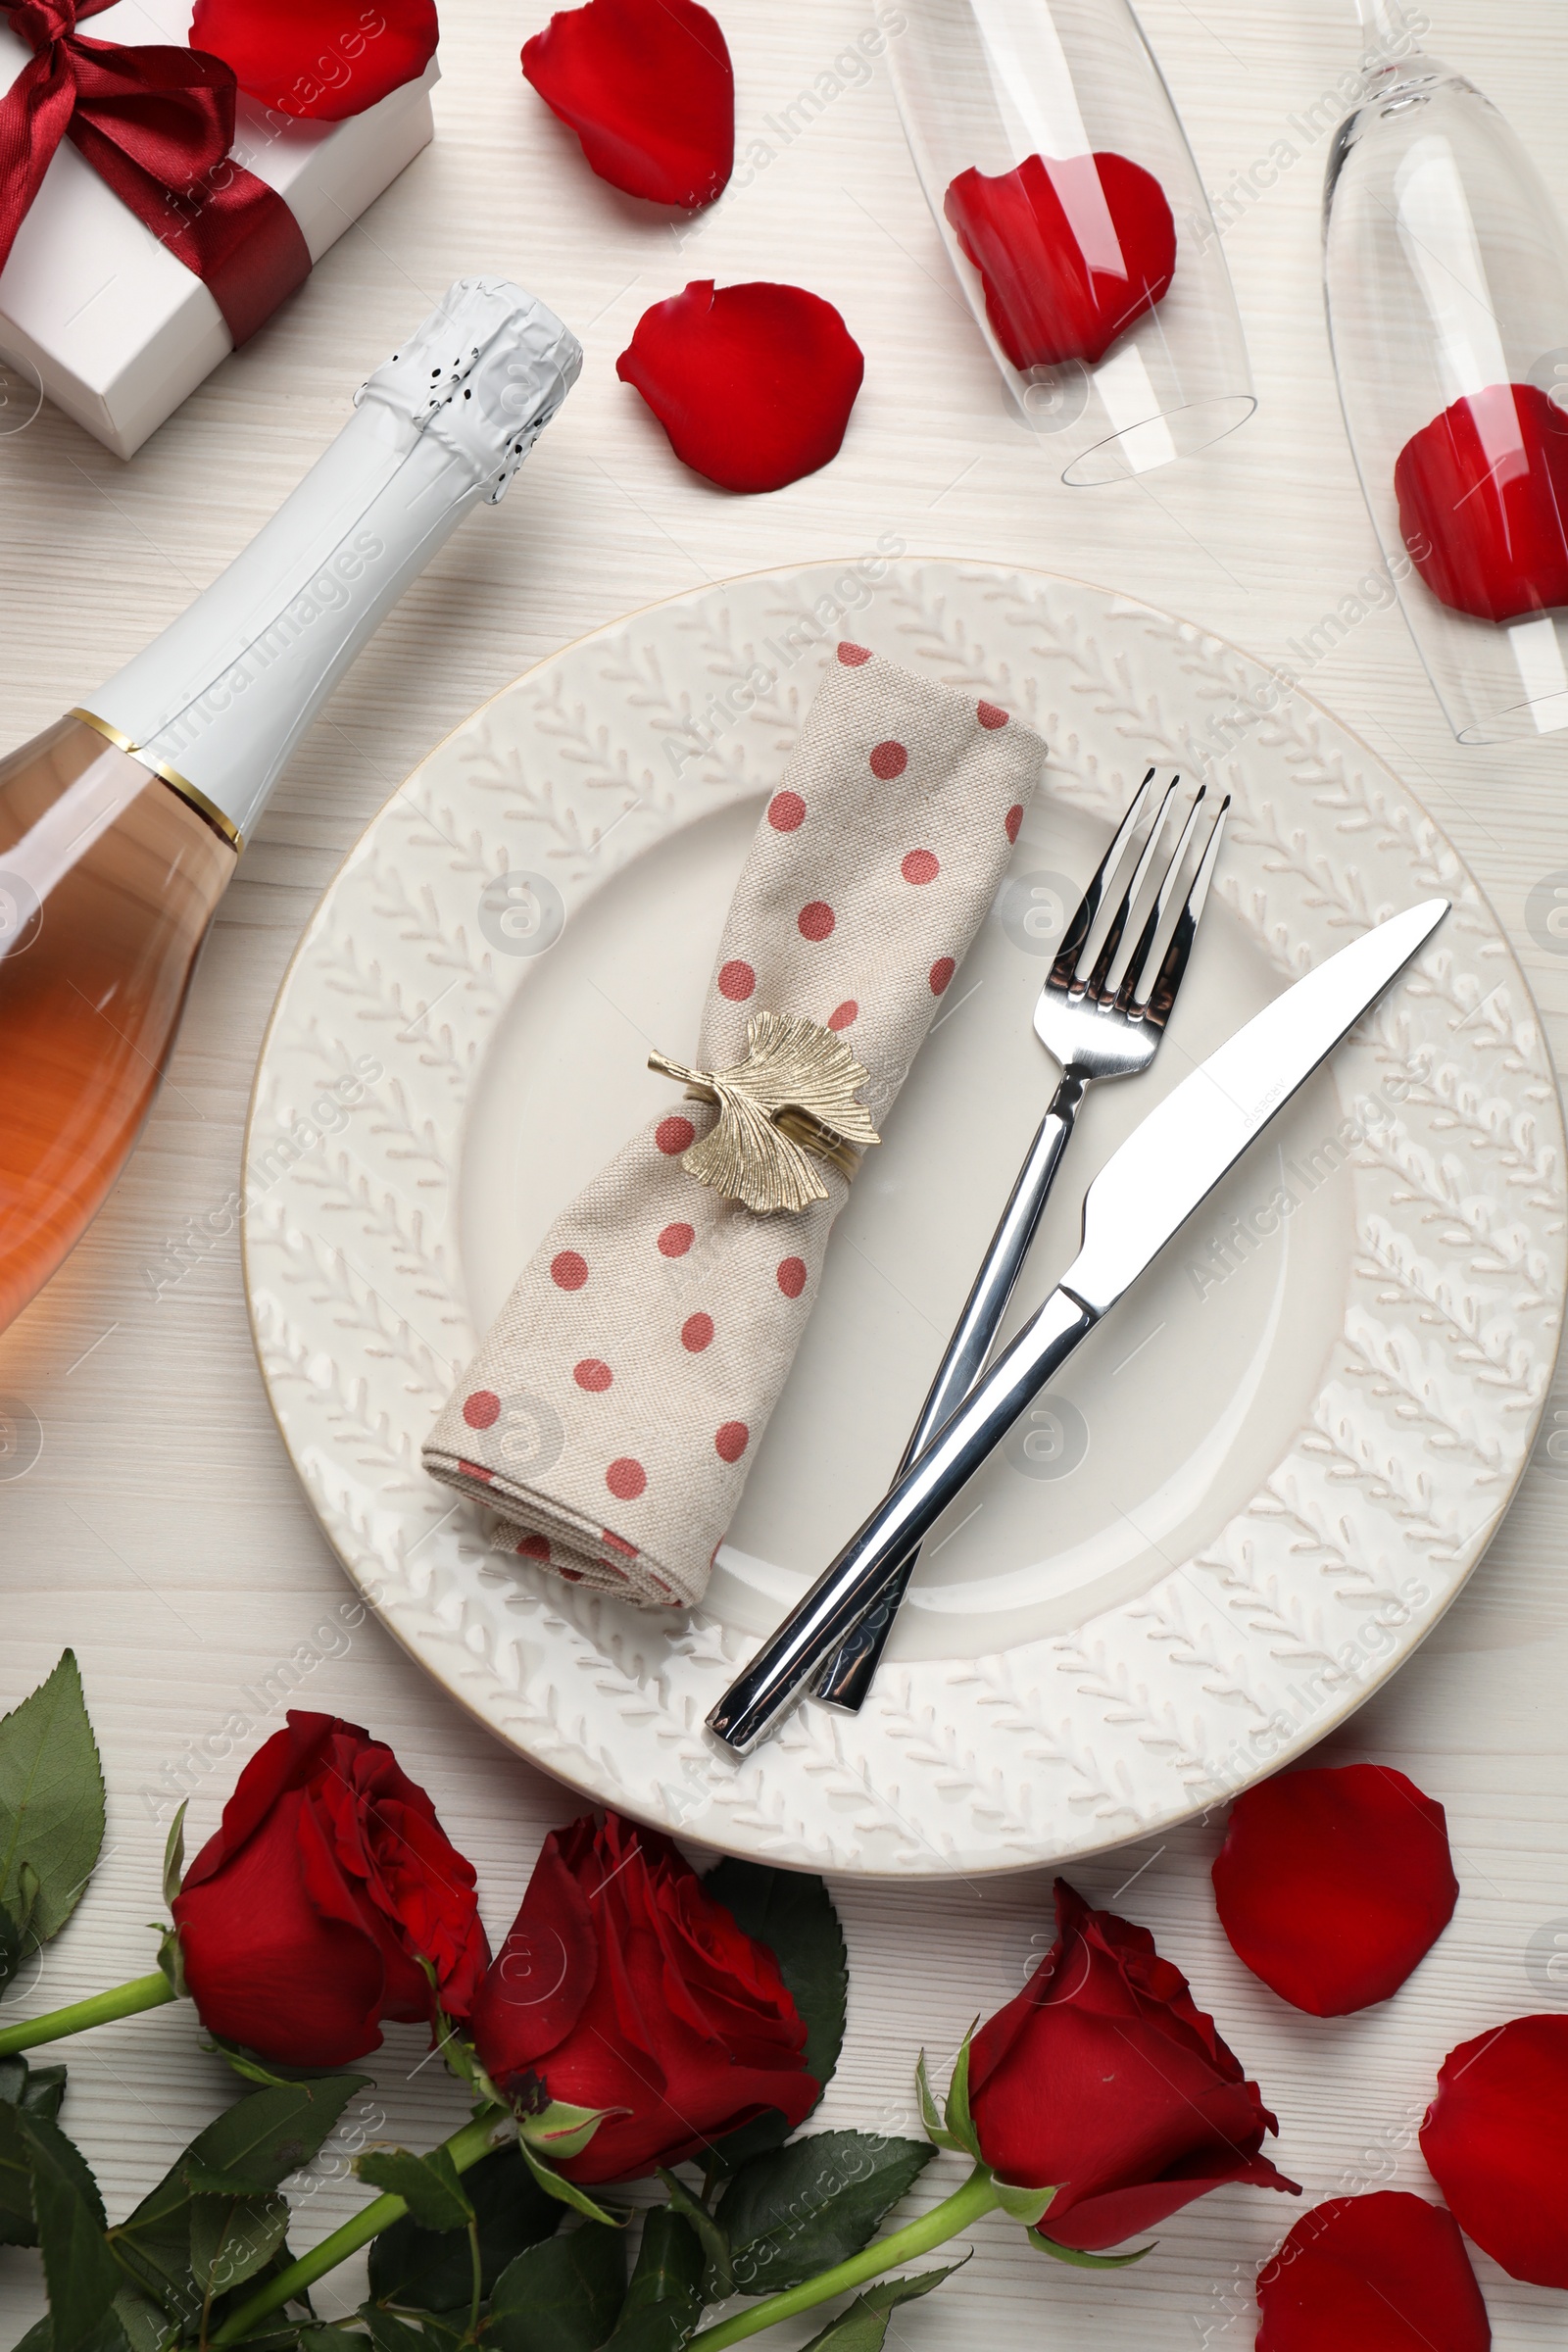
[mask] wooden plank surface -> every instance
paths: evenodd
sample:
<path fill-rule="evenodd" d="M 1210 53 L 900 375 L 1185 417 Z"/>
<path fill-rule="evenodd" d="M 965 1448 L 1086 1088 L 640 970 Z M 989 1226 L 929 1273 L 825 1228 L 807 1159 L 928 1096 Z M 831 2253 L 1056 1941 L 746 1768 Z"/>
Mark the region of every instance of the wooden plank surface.
<path fill-rule="evenodd" d="M 239 1760 L 275 1727 L 291 1661 L 300 1696 L 388 1736 L 478 1867 L 493 1932 L 509 1922 L 542 1835 L 571 1800 L 466 1722 L 374 1625 L 343 1626 L 344 1584 L 281 1452 L 252 1357 L 233 1234 L 161 1296 L 148 1278 L 172 1239 L 230 1193 L 254 1059 L 280 973 L 320 890 L 371 812 L 437 737 L 542 654 L 640 604 L 738 570 L 865 551 L 892 530 L 915 553 L 1038 564 L 1154 600 L 1280 662 L 1376 564 L 1334 393 L 1321 311 L 1318 216 L 1326 139 L 1298 126 L 1356 52 L 1343 0 L 1146 0 L 1144 13 L 1212 192 L 1231 189 L 1283 141 L 1296 150 L 1226 235 L 1262 401 L 1257 417 L 1217 451 L 1138 483 L 1072 493 L 1017 422 L 954 291 L 901 134 L 884 63 L 843 94 L 712 220 L 676 233 L 596 180 L 518 76 L 516 49 L 543 13 L 450 0 L 434 145 L 336 247 L 288 309 L 124 466 L 52 412 L 0 440 L 0 736 L 18 743 L 82 699 L 210 580 L 285 495 L 341 422 L 352 388 L 459 272 L 499 270 L 541 293 L 583 336 L 585 377 L 503 507 L 466 524 L 383 628 L 296 757 L 219 916 L 172 1074 L 135 1161 L 74 1258 L 0 1343 L 0 1392 L 38 1416 L 44 1451 L 26 1478 L 0 1484 L 0 1703 L 12 1705 L 72 1642 L 81 1659 L 110 1785 L 109 1850 L 86 1903 L 17 2006 L 45 2007 L 147 1969 L 169 1792 L 193 1787 L 192 1831 L 205 1836 Z M 1445 2051 L 1494 2021 L 1568 2002 L 1568 1605 L 1563 1583 L 1568 1477 L 1541 1452 L 1468 1593 L 1417 1658 L 1334 1744 L 1400 1765 L 1447 1805 L 1464 1888 L 1458 1918 L 1434 1956 L 1386 2009 L 1328 2028 L 1287 2011 L 1245 1975 L 1218 1933 L 1206 1881 L 1216 1823 L 1080 1872 L 1088 1895 L 1124 1898 L 1191 1978 L 1281 2115 L 1280 2162 L 1315 2196 L 1387 2182 L 1429 2190 L 1413 2132 Z M 836 301 L 867 354 L 867 379 L 842 459 L 769 500 L 731 499 L 683 471 L 612 365 L 644 305 L 707 275 L 794 279 Z M 1413 785 L 1470 861 L 1519 949 L 1560 1065 L 1568 1041 L 1568 942 L 1526 928 L 1530 890 L 1568 865 L 1568 736 L 1517 751 L 1461 752 L 1449 738 L 1397 612 L 1375 609 L 1314 668 L 1307 684 Z M 952 2342 L 956 2323 L 999 2348 L 1090 2344 L 1112 2352 L 1252 2343 L 1251 2276 L 1291 2217 L 1280 2200 L 1235 2189 L 1180 2216 L 1140 2271 L 1098 2279 L 1047 2264 L 993 2219 L 962 2280 L 898 2318 L 908 2352 Z M 976 1886 L 839 1889 L 854 1964 L 850 2043 L 821 2120 L 912 2127 L 908 2072 L 921 2041 L 940 2053 L 1017 1985 L 1048 1938 L 1049 1886 L 1038 1875 Z M 180 2009 L 103 2030 L 77 2046 L 68 2117 L 122 2212 L 213 2109 L 226 2079 Z M 1471 74 L 1509 116 L 1567 211 L 1568 156 L 1560 135 L 1568 32 L 1554 0 L 1430 0 L 1430 48 Z M 825 70 L 868 21 L 858 0 L 724 0 L 743 139 Z M 398 2029 L 379 2080 L 386 2132 L 424 2145 L 461 2119 L 459 2093 Z M 1479 2260 L 1500 2352 L 1563 2342 L 1563 2298 L 1513 2283 Z M 10 2343 L 42 2306 L 31 2256 L 0 2253 L 0 2323 Z M 352 2208 L 354 2188 L 324 2180 L 295 2229 L 302 2245 Z M 235 1712 L 255 1729 L 217 1760 Z M 320 2308 L 353 2301 L 346 2272 Z"/>

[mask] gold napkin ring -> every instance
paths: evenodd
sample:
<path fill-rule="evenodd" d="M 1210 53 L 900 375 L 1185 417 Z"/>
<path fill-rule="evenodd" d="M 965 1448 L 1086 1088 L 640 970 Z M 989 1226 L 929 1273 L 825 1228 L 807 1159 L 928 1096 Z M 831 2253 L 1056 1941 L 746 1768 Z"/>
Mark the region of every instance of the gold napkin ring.
<path fill-rule="evenodd" d="M 829 1196 L 812 1162 L 821 1157 L 853 1177 L 861 1148 L 879 1143 L 868 1112 L 854 1097 L 870 1076 L 839 1037 L 806 1017 L 761 1011 L 749 1018 L 746 1059 L 722 1073 L 691 1069 L 655 1052 L 647 1066 L 685 1085 L 688 1097 L 717 1105 L 720 1115 L 714 1127 L 681 1155 L 681 1166 L 701 1183 L 757 1212 L 798 1211 Z"/>

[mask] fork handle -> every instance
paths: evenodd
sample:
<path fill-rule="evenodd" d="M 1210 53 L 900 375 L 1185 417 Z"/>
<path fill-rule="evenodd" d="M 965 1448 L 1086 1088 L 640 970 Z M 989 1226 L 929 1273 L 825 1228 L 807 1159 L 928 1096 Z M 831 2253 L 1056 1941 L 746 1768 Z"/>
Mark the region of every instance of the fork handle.
<path fill-rule="evenodd" d="M 1083 1080 L 1065 1071 L 1025 1159 L 896 1472 L 896 1485 L 981 1377 L 1033 1241 L 1084 1092 Z M 917 1545 L 899 1562 L 872 1606 L 829 1659 L 817 1682 L 815 1696 L 841 1711 L 857 1712 L 863 1704 L 919 1555 Z"/>

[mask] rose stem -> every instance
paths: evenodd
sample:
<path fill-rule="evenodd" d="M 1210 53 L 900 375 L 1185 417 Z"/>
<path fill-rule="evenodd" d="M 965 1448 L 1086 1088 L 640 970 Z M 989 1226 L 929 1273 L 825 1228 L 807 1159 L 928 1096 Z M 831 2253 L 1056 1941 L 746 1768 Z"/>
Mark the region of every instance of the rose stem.
<path fill-rule="evenodd" d="M 931 2250 L 1000 2205 L 989 2168 L 979 2165 L 962 2186 L 928 2213 L 887 2237 L 873 2242 L 858 2254 L 800 2285 L 767 2298 L 690 2337 L 686 2352 L 715 2352 L 873 2278 L 904 2262 Z"/>
<path fill-rule="evenodd" d="M 159 1970 L 119 1986 L 30 2020 L 0 2029 L 0 2056 L 10 2055 L 173 2000 L 178 1997 L 169 1979 Z"/>
<path fill-rule="evenodd" d="M 379 2196 L 321 2242 L 270 2280 L 229 2317 L 207 2341 L 212 2352 L 234 2343 L 249 2332 L 257 2320 L 291 2300 L 405 2215 L 408 2206 L 402 2197 L 389 2192 Z M 513 2119 L 501 2109 L 490 2108 L 442 2143 L 460 2175 L 492 2150 L 513 2129 Z"/>

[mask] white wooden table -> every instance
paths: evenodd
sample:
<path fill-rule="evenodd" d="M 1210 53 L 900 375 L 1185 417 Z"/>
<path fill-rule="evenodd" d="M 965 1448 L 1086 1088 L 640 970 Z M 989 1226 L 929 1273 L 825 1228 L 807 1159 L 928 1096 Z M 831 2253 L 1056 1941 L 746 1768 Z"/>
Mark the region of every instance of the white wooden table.
<path fill-rule="evenodd" d="M 19 743 L 82 698 L 188 602 L 273 510 L 341 422 L 351 389 L 460 271 L 500 270 L 543 294 L 586 343 L 584 379 L 503 507 L 467 525 L 385 625 L 295 760 L 222 906 L 170 1078 L 129 1172 L 67 1268 L 0 1342 L 0 1390 L 39 1417 L 44 1450 L 26 1477 L 0 1485 L 0 1704 L 14 1704 L 72 1643 L 81 1660 L 110 1788 L 107 1854 L 86 1901 L 12 2012 L 53 2005 L 148 1969 L 169 1798 L 185 1786 L 199 1841 L 241 1762 L 296 1703 L 337 1711 L 390 1739 L 479 1870 L 492 1934 L 508 1925 L 544 1831 L 572 1812 L 567 1793 L 504 1751 L 452 1706 L 372 1622 L 346 1633 L 336 1613 L 348 1591 L 282 1454 L 253 1360 L 232 1233 L 158 1296 L 147 1270 L 233 1186 L 251 1069 L 281 970 L 320 890 L 371 812 L 439 735 L 538 657 L 630 608 L 733 571 L 870 550 L 891 531 L 913 552 L 1026 562 L 1139 593 L 1281 662 L 1370 574 L 1377 557 L 1339 417 L 1321 316 L 1318 215 L 1326 139 L 1302 125 L 1356 51 L 1346 0 L 1146 0 L 1144 13 L 1212 192 L 1233 191 L 1228 246 L 1262 399 L 1257 416 L 1219 450 L 1135 484 L 1073 492 L 1017 422 L 952 285 L 900 131 L 885 65 L 840 96 L 714 220 L 676 236 L 598 181 L 518 75 L 515 52 L 544 10 L 448 0 L 436 140 L 247 351 L 225 364 L 127 466 L 51 411 L 0 445 L 0 738 Z M 1437 1953 L 1388 2007 L 1329 2028 L 1287 2010 L 1245 1974 L 1218 1933 L 1206 1879 L 1217 1824 L 1078 1873 L 1092 1900 L 1117 1892 L 1182 1967 L 1281 2115 L 1280 2160 L 1313 2197 L 1388 2182 L 1431 2193 L 1413 2132 L 1446 2049 L 1508 2015 L 1568 2004 L 1568 1464 L 1543 1446 L 1486 1563 L 1424 1652 L 1333 1743 L 1399 1765 L 1446 1804 L 1464 1890 Z M 700 276 L 795 279 L 837 302 L 867 354 L 867 379 L 840 461 L 776 498 L 730 499 L 684 471 L 612 364 L 645 304 Z M 1396 612 L 1369 611 L 1305 680 L 1411 782 L 1471 862 L 1518 948 L 1560 1062 L 1568 1047 L 1568 942 L 1526 925 L 1532 888 L 1568 865 L 1568 736 L 1517 752 L 1460 753 L 1449 737 Z M 1233 2189 L 1178 2217 L 1141 2270 L 1101 2279 L 1052 2266 L 994 2218 L 963 2279 L 898 2319 L 909 2352 L 967 2334 L 997 2347 L 1251 2345 L 1251 2276 L 1299 2206 Z M 838 1887 L 854 1968 L 849 2044 L 820 2120 L 912 2128 L 908 2077 L 920 2041 L 939 2054 L 1016 1986 L 1049 1938 L 1049 1883 L 1038 1875 L 944 1889 Z M 112 2215 L 127 2208 L 228 2089 L 183 2007 L 102 2030 L 75 2045 L 67 2121 L 99 2170 Z M 1555 0 L 1430 0 L 1430 48 L 1472 74 L 1511 118 L 1568 212 L 1568 32 Z M 743 140 L 826 69 L 866 22 L 862 0 L 724 0 Z M 459 2093 L 397 2029 L 377 2074 L 389 2132 L 427 2145 L 461 2119 Z M 1478 2259 L 1500 2352 L 1564 2342 L 1565 2299 L 1514 2283 Z M 0 2252 L 5 2342 L 42 2308 L 33 2256 Z M 324 2186 L 294 2230 L 303 2247 L 359 2200 L 354 2183 Z M 321 2298 L 327 2312 L 355 2299 L 347 2271 Z"/>

